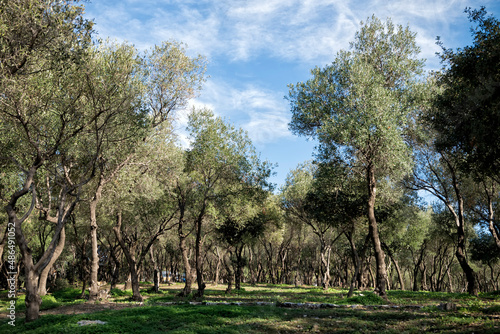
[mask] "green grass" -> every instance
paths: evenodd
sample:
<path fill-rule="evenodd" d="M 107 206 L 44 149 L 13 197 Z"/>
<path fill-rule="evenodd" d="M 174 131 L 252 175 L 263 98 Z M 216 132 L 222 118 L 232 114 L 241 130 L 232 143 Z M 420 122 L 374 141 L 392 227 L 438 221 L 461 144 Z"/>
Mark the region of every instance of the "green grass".
<path fill-rule="evenodd" d="M 279 285 L 244 286 L 243 290 L 226 295 L 222 284 L 218 287 L 209 286 L 202 301 L 238 302 L 249 302 L 265 301 L 274 303 L 285 302 L 308 303 L 329 303 L 341 305 L 365 305 L 358 308 L 347 307 L 322 309 L 288 308 L 272 306 L 192 305 L 187 303 L 194 300 L 192 295 L 185 298 L 177 297 L 182 285 L 162 286 L 160 293 L 154 293 L 149 285 L 143 284 L 141 292 L 145 298 L 145 306 L 118 310 L 108 310 L 94 313 L 71 315 L 44 315 L 36 322 L 25 324 L 22 318 L 24 310 L 24 298 L 17 299 L 16 310 L 18 317 L 15 327 L 9 328 L 9 333 L 159 333 L 164 332 L 177 333 L 279 333 L 328 332 L 349 333 L 412 333 L 430 332 L 477 333 L 500 333 L 500 294 L 496 292 L 481 294 L 477 297 L 456 293 L 397 291 L 387 291 L 392 307 L 366 307 L 387 304 L 386 301 L 368 291 L 356 291 L 353 297 L 347 299 L 347 291 L 339 289 L 324 290 L 312 287 L 298 287 Z M 71 287 L 44 297 L 41 309 L 47 309 L 84 301 L 77 299 L 82 291 Z M 110 302 L 128 303 L 133 292 L 114 289 L 110 291 Z M 436 306 L 445 302 L 457 303 L 457 311 L 443 311 Z M 104 325 L 77 326 L 79 320 L 100 320 L 108 323 Z M 0 312 L 5 313 L 8 301 L 4 292 L 0 292 Z M 396 305 L 425 305 L 422 309 L 392 308 Z M 3 314 L 0 318 L 0 328 L 8 328 L 7 319 Z M 167 306 L 160 303 L 176 302 Z"/>
<path fill-rule="evenodd" d="M 494 333 L 499 331 L 498 321 L 478 317 L 449 313 L 406 312 L 390 310 L 365 311 L 349 309 L 318 310 L 287 309 L 272 307 L 200 306 L 186 305 L 175 305 L 166 307 L 145 307 L 78 315 L 47 315 L 34 322 L 26 324 L 19 322 L 8 333 L 159 333 L 163 332 L 176 333 L 297 333 L 309 332 L 368 333 L 419 333 L 427 331 L 465 333 L 479 332 L 484 333 Z M 100 320 L 108 323 L 104 325 L 77 326 L 79 320 Z M 7 326 L 3 320 L 0 326 Z"/>

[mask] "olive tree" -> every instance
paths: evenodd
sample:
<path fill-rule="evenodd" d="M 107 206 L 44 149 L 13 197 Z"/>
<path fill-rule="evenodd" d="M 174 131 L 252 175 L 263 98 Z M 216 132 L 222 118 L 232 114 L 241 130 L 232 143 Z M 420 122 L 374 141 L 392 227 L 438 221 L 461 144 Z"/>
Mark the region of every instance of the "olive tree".
<path fill-rule="evenodd" d="M 288 99 L 291 104 L 292 120 L 288 126 L 295 134 L 316 137 L 321 144 L 336 147 L 350 167 L 364 176 L 366 184 L 367 199 L 366 204 L 369 229 L 375 252 L 377 267 L 376 292 L 382 296 L 386 296 L 386 267 L 375 215 L 375 204 L 377 196 L 377 182 L 384 177 L 397 178 L 411 170 L 411 159 L 410 148 L 405 141 L 405 132 L 418 105 L 420 86 L 418 76 L 422 74 L 423 62 L 418 56 L 420 49 L 416 44 L 415 35 L 408 27 L 399 26 L 395 27 L 390 18 L 384 23 L 374 16 L 363 23 L 348 51 L 340 50 L 331 65 L 314 69 L 310 80 L 291 85 Z"/>

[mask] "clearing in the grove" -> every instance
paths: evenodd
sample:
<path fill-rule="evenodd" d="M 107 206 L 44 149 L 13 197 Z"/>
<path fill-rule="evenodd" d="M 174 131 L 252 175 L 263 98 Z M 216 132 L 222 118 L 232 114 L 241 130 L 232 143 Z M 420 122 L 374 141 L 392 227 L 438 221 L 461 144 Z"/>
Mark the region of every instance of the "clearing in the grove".
<path fill-rule="evenodd" d="M 368 291 L 357 291 L 352 298 L 347 298 L 347 290 L 337 289 L 324 290 L 313 286 L 296 287 L 288 285 L 244 285 L 241 291 L 225 294 L 225 286 L 208 285 L 203 300 L 177 297 L 178 292 L 183 288 L 182 284 L 161 284 L 159 293 L 152 292 L 152 283 L 141 283 L 144 303 L 130 302 L 131 290 L 112 289 L 107 299 L 91 303 L 79 298 L 81 289 L 69 288 L 51 293 L 43 298 L 41 318 L 31 323 L 24 323 L 24 296 L 20 295 L 17 301 L 15 327 L 8 325 L 6 291 L 0 293 L 1 332 L 18 333 L 242 333 L 298 333 L 311 332 L 334 333 L 414 333 L 429 332 L 462 333 L 500 333 L 500 292 L 480 293 L 478 297 L 463 293 L 427 292 L 417 292 L 396 290 L 388 291 L 389 303 Z"/>

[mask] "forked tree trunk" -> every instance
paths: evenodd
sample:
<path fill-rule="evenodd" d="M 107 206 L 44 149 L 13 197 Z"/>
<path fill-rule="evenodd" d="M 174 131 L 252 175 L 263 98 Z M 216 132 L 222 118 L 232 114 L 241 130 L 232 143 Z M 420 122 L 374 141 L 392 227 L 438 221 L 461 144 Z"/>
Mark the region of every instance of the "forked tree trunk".
<path fill-rule="evenodd" d="M 393 253 L 389 247 L 384 243 L 383 244 L 384 246 L 387 250 L 387 252 L 390 258 L 394 264 L 398 277 L 399 285 L 400 283 L 400 288 L 401 290 L 405 290 L 403 275 L 401 272 L 400 268 L 396 259 L 395 258 Z"/>
<path fill-rule="evenodd" d="M 64 234 L 64 225 L 68 217 L 72 212 L 77 202 L 77 199 L 65 206 L 65 201 L 67 194 L 67 189 L 62 190 L 59 199 L 59 209 L 57 215 L 57 222 L 52 240 L 36 264 L 34 264 L 32 252 L 22 230 L 22 225 L 31 213 L 35 205 L 36 199 L 36 193 L 34 188 L 32 188 L 32 202 L 30 207 L 22 218 L 17 218 L 16 208 L 16 204 L 19 199 L 30 191 L 36 170 L 34 166 L 29 172 L 26 180 L 23 189 L 14 193 L 6 207 L 8 218 L 8 226 L 15 228 L 15 233 L 16 241 L 21 253 L 25 271 L 25 278 L 26 296 L 25 300 L 26 310 L 26 322 L 30 322 L 39 318 L 39 313 L 41 302 L 41 298 L 38 293 L 39 282 L 41 273 L 53 259 L 61 234 Z"/>
<path fill-rule="evenodd" d="M 376 263 L 376 275 L 375 288 L 374 292 L 383 298 L 387 298 L 386 290 L 387 270 L 386 272 L 385 256 L 381 246 L 375 212 L 376 186 L 376 182 L 374 170 L 374 166 L 370 164 L 367 168 L 368 201 L 367 210 L 369 225 L 369 229 L 373 244 Z"/>
<path fill-rule="evenodd" d="M 353 262 L 355 266 L 355 271 L 352 277 L 350 286 L 348 294 L 348 297 L 352 297 L 353 295 L 354 290 L 359 271 L 360 267 L 360 260 L 353 238 L 353 233 L 351 232 L 344 232 L 347 237 L 349 241 L 351 247 L 352 253 Z"/>
<path fill-rule="evenodd" d="M 368 285 L 367 270 L 366 266 L 369 259 L 366 255 L 366 253 L 368 249 L 371 242 L 371 237 L 370 233 L 368 233 L 365 239 L 363 246 L 360 251 L 358 255 L 359 255 L 359 269 L 357 279 L 358 289 L 362 290 L 366 289 Z"/>
<path fill-rule="evenodd" d="M 134 255 L 125 244 L 125 243 L 121 235 L 122 216 L 120 211 L 117 215 L 117 223 L 113 229 L 116 237 L 124 253 L 126 258 L 129 265 L 131 282 L 132 286 L 133 295 L 132 296 L 132 300 L 142 302 L 143 298 L 140 293 L 138 272 L 137 263 Z"/>
<path fill-rule="evenodd" d="M 97 220 L 97 206 L 102 196 L 102 191 L 105 185 L 114 178 L 123 167 L 127 165 L 133 154 L 129 154 L 121 163 L 119 163 L 109 175 L 105 177 L 104 165 L 100 164 L 99 168 L 100 168 L 99 178 L 95 192 L 89 204 L 91 235 L 91 245 L 92 249 L 91 256 L 90 280 L 89 301 L 96 301 L 99 297 L 98 273 L 99 269 L 99 261 L 97 231 L 98 227 Z"/>

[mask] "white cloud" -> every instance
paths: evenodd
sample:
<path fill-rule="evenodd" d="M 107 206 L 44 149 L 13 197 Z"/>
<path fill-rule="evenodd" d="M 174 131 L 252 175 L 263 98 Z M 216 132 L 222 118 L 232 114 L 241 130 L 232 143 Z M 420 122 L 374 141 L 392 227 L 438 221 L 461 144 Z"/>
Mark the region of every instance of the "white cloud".
<path fill-rule="evenodd" d="M 254 144 L 260 145 L 278 140 L 282 138 L 291 137 L 291 133 L 287 130 L 287 125 L 289 121 L 287 102 L 283 100 L 283 93 L 264 89 L 254 85 L 248 84 L 240 88 L 232 86 L 226 83 L 210 79 L 200 97 L 192 101 L 191 105 L 198 108 L 207 107 L 211 109 L 218 115 L 224 116 L 231 122 L 247 131 L 251 139 Z"/>
<path fill-rule="evenodd" d="M 468 26 L 467 16 L 462 11 L 467 5 L 477 9 L 480 5 L 476 0 L 424 0 L 418 1 L 396 0 L 378 0 L 370 1 L 348 0 L 170 0 L 163 1 L 144 0 L 98 1 L 88 6 L 91 10 L 88 17 L 95 17 L 97 29 L 102 37 L 110 37 L 119 40 L 128 40 L 141 49 L 145 49 L 164 40 L 176 39 L 187 44 L 188 54 L 203 54 L 210 59 L 246 64 L 261 56 L 304 67 L 322 66 L 332 61 L 337 51 L 348 47 L 359 27 L 359 22 L 374 14 L 383 20 L 390 16 L 395 24 L 409 25 L 411 30 L 417 32 L 417 42 L 422 50 L 421 58 L 427 58 L 428 67 L 435 69 L 439 67 L 439 61 L 434 55 L 441 50 L 435 43 L 436 35 L 441 35 L 447 47 L 464 46 L 456 43 L 464 36 L 458 36 L 455 28 L 458 21 Z M 219 115 L 223 115 L 247 130 L 254 143 L 263 143 L 291 136 L 286 127 L 289 120 L 288 107 L 283 99 L 284 92 L 264 89 L 260 83 L 234 84 L 216 77 L 207 81 L 201 96 L 192 102 L 191 106 L 207 106 Z M 181 119 L 178 123 L 185 126 L 186 119 Z M 493 0 L 482 1 L 487 7 Z"/>
<path fill-rule="evenodd" d="M 391 17 L 395 23 L 410 24 L 410 28 L 422 35 L 419 40 L 426 45 L 421 45 L 426 58 L 433 57 L 435 52 L 434 41 L 436 35 L 453 34 L 450 25 L 458 20 L 467 21 L 463 11 L 466 6 L 479 7 L 479 3 L 463 0 L 430 0 L 412 1 L 402 0 L 394 1 L 378 0 L 374 1 L 316 0 L 220 0 L 188 1 L 174 0 L 166 1 L 131 0 L 123 2 L 99 2 L 92 6 L 93 10 L 88 16 L 96 18 L 98 31 L 103 35 L 123 40 L 128 40 L 142 48 L 158 43 L 162 40 L 175 39 L 185 42 L 193 52 L 200 53 L 208 57 L 221 55 L 230 56 L 233 61 L 247 61 L 261 54 L 281 58 L 287 61 L 313 63 L 323 62 L 326 58 L 331 60 L 339 48 L 347 48 L 359 26 L 359 22 L 374 14 L 383 19 Z"/>

